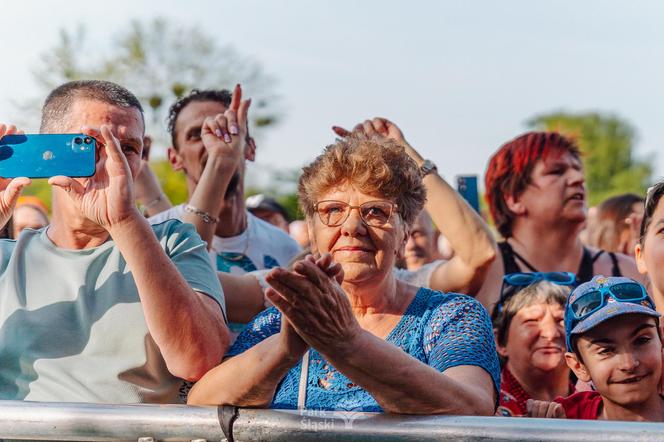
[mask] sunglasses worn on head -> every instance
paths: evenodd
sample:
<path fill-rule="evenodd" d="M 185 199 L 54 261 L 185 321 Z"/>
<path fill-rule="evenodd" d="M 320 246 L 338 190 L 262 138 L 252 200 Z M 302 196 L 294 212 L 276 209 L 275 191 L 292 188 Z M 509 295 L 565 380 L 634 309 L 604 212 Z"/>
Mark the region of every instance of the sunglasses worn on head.
<path fill-rule="evenodd" d="M 344 223 L 349 216 L 352 209 L 358 209 L 361 218 L 368 226 L 379 227 L 387 224 L 390 219 L 394 209 L 397 205 L 391 201 L 379 200 L 366 202 L 358 206 L 354 206 L 342 201 L 330 200 L 326 200 L 317 202 L 314 207 L 322 223 L 333 228 Z"/>
<path fill-rule="evenodd" d="M 502 312 L 505 302 L 518 292 L 521 288 L 535 283 L 542 280 L 551 282 L 557 285 L 573 286 L 577 285 L 577 280 L 576 275 L 570 272 L 520 272 L 516 273 L 506 274 L 503 278 L 500 297 L 498 302 L 495 308 L 498 313 Z"/>

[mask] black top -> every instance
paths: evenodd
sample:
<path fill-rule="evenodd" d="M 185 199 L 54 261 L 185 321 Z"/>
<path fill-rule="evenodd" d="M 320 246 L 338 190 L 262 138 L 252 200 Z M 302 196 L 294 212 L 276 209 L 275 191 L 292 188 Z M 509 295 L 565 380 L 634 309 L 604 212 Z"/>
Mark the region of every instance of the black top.
<path fill-rule="evenodd" d="M 607 252 L 600 250 L 593 256 L 590 251 L 584 245 L 583 250 L 583 255 L 577 274 L 576 272 L 578 283 L 590 281 L 594 275 L 593 267 L 596 260 L 604 253 L 608 253 L 612 261 L 612 276 L 622 276 L 616 255 L 612 252 Z M 499 248 L 503 259 L 505 274 L 522 272 L 516 261 L 517 259 L 532 272 L 538 272 L 538 270 L 517 253 L 513 249 L 507 241 L 503 241 L 498 243 Z"/>

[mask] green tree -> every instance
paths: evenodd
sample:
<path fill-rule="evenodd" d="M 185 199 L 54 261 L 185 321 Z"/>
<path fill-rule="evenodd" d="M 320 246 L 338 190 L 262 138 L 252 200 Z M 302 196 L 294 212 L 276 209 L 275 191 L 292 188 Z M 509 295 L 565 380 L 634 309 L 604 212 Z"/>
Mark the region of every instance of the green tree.
<path fill-rule="evenodd" d="M 629 123 L 616 116 L 597 113 L 585 113 L 575 114 L 559 112 L 536 116 L 527 122 L 529 127 L 538 130 L 557 131 L 575 140 L 581 150 L 584 164 L 589 205 L 595 205 L 613 195 L 628 192 L 644 194 L 649 184 L 652 173 L 651 160 L 638 159 L 634 153 L 635 131 Z"/>
<path fill-rule="evenodd" d="M 15 103 L 24 116 L 22 122 L 25 127 L 37 126 L 40 105 L 47 93 L 62 82 L 80 79 L 105 79 L 124 85 L 138 96 L 145 108 L 147 132 L 162 146 L 168 143 L 164 124 L 170 104 L 193 88 L 232 88 L 237 82 L 242 83 L 249 96 L 253 98 L 251 116 L 254 137 L 257 130 L 277 123 L 279 112 L 279 97 L 273 92 L 275 80 L 265 73 L 259 62 L 241 55 L 230 45 L 220 45 L 215 39 L 195 26 L 176 25 L 162 18 L 157 18 L 146 22 L 134 20 L 125 28 L 119 29 L 109 47 L 94 45 L 92 40 L 86 37 L 87 32 L 85 26 L 61 28 L 58 43 L 42 54 L 40 62 L 33 70 L 33 75 L 38 88 L 39 96 Z"/>

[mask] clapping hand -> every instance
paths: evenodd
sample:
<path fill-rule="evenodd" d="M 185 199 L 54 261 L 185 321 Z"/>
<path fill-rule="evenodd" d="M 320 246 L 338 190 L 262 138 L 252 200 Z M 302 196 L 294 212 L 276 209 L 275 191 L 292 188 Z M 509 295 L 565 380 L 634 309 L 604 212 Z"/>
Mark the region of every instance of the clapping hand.
<path fill-rule="evenodd" d="M 348 299 L 340 284 L 343 279 L 341 267 L 337 264 L 333 264 L 330 255 L 325 255 L 318 260 L 307 258 L 296 263 L 292 272 L 284 269 L 275 269 L 267 275 L 266 280 L 273 289 L 266 293 L 269 299 L 283 314 L 303 341 L 322 352 L 333 351 L 350 342 L 361 330 Z"/>

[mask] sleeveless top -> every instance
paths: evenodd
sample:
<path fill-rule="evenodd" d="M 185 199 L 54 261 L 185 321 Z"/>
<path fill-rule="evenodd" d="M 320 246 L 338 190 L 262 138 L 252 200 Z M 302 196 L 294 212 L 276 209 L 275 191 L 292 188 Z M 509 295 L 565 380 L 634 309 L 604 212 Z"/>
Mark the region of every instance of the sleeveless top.
<path fill-rule="evenodd" d="M 600 250 L 593 256 L 589 249 L 583 246 L 583 256 L 578 270 L 576 274 L 578 282 L 581 283 L 590 281 L 594 275 L 593 266 L 597 259 L 604 253 L 608 253 L 612 263 L 612 276 L 622 276 L 616 255 L 612 252 L 607 252 Z M 498 242 L 499 249 L 503 259 L 504 267 L 504 273 L 506 274 L 522 272 L 516 261 L 519 260 L 529 271 L 536 272 L 539 271 L 515 251 L 507 241 Z"/>

